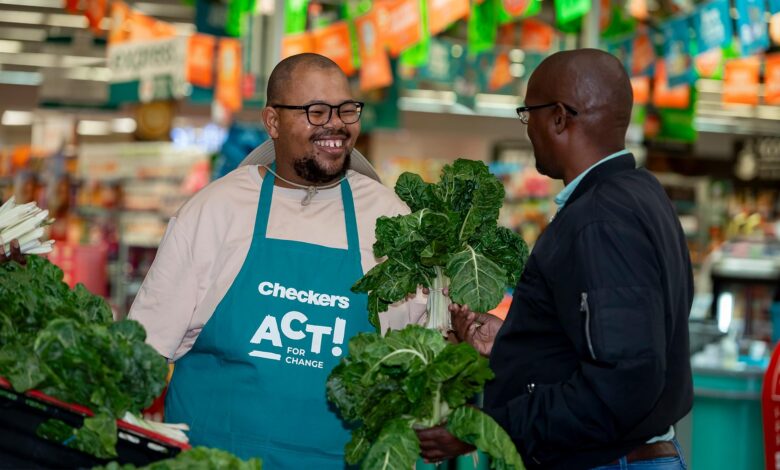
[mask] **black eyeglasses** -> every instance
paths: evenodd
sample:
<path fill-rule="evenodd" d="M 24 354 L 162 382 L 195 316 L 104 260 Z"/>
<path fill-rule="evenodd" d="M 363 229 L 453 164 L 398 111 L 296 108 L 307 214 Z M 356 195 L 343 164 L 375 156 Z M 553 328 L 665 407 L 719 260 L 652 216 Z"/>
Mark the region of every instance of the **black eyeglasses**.
<path fill-rule="evenodd" d="M 308 122 L 312 125 L 317 126 L 323 126 L 329 122 L 332 116 L 333 109 L 336 109 L 340 120 L 345 124 L 352 124 L 359 121 L 364 104 L 363 102 L 353 101 L 347 101 L 337 105 L 332 105 L 325 103 L 313 103 L 308 105 L 300 106 L 277 104 L 270 107 L 275 108 L 298 110 L 304 110 L 306 114 Z"/>
<path fill-rule="evenodd" d="M 550 103 L 541 105 L 525 106 L 520 107 L 516 108 L 518 116 L 523 124 L 528 124 L 529 119 L 530 115 L 530 111 L 556 106 L 559 104 L 559 102 Z M 572 116 L 577 116 L 578 112 L 570 106 L 564 103 L 560 103 Z"/>

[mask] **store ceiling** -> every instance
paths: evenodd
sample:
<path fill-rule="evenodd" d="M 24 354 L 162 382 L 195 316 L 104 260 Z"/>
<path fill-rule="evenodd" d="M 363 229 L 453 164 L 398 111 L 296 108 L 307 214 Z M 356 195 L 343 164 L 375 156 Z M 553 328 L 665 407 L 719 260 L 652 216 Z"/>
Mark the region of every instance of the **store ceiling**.
<path fill-rule="evenodd" d="M 63 9 L 63 0 L 0 0 L 0 109 L 24 107 L 31 108 L 39 102 L 68 100 L 75 104 L 98 104 L 105 99 L 107 91 L 106 86 L 110 74 L 106 66 L 106 45 L 103 39 L 94 35 L 89 29 L 86 17 L 82 14 L 70 14 Z M 136 1 L 126 0 L 134 9 L 171 23 L 184 34 L 194 31 L 194 9 L 179 0 Z M 104 27 L 109 19 L 104 19 Z"/>

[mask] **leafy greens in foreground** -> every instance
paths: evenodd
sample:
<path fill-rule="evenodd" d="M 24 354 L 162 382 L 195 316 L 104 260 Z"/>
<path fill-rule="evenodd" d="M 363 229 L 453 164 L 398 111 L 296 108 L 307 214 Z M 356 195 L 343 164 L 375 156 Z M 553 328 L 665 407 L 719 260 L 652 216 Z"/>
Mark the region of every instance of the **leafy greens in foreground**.
<path fill-rule="evenodd" d="M 345 449 L 348 464 L 362 463 L 362 469 L 412 469 L 420 451 L 414 427 L 428 428 L 446 423 L 449 431 L 461 440 L 471 443 L 491 457 L 493 468 L 506 469 L 524 469 L 523 464 L 512 441 L 502 428 L 486 414 L 467 405 L 467 400 L 483 389 L 485 382 L 493 377 L 485 358 L 468 344 L 448 344 L 437 331 L 412 324 L 401 331 L 389 331 L 385 337 L 375 333 L 361 333 L 349 342 L 349 354 L 332 372 L 327 383 L 327 396 L 336 406 L 345 420 L 356 425 Z"/>
<path fill-rule="evenodd" d="M 81 284 L 72 290 L 62 281 L 63 272 L 44 258 L 30 256 L 26 267 L 13 262 L 0 265 L 0 376 L 6 377 L 17 392 L 38 389 L 61 400 L 86 406 L 94 412 L 94 416 L 86 418 L 81 429 L 71 428 L 60 421 L 48 421 L 38 431 L 40 435 L 66 442 L 70 446 L 102 458 L 114 457 L 117 435 L 116 420 L 128 411 L 138 412 L 149 405 L 162 392 L 168 369 L 165 359 L 144 342 L 146 335 L 142 325 L 130 320 L 113 322 L 110 309 L 102 298 L 91 294 Z"/>
<path fill-rule="evenodd" d="M 475 311 L 488 312 L 502 300 L 505 287 L 516 285 L 528 255 L 528 247 L 521 237 L 509 229 L 496 224 L 505 194 L 503 185 L 482 162 L 460 159 L 449 165 L 445 165 L 439 183 L 426 183 L 417 174 L 403 173 L 396 182 L 395 191 L 413 212 L 409 215 L 379 218 L 376 225 L 376 242 L 373 247 L 375 256 L 387 259 L 374 267 L 353 286 L 353 292 L 369 293 L 369 318 L 375 327 L 379 326 L 378 314 L 387 310 L 389 305 L 415 292 L 418 286 L 429 288 L 427 326 L 445 333 L 450 327 L 448 307 L 450 301 L 468 305 Z M 449 298 L 442 293 L 445 288 L 449 288 Z"/>
<path fill-rule="evenodd" d="M 92 470 L 190 470 L 194 469 L 203 470 L 221 469 L 234 470 L 262 470 L 262 463 L 260 459 L 254 458 L 244 461 L 228 452 L 222 450 L 203 447 L 196 447 L 190 450 L 179 453 L 176 457 L 155 462 L 146 466 L 139 467 L 129 464 L 122 465 L 115 462 L 110 463 L 104 467 L 97 467 Z"/>

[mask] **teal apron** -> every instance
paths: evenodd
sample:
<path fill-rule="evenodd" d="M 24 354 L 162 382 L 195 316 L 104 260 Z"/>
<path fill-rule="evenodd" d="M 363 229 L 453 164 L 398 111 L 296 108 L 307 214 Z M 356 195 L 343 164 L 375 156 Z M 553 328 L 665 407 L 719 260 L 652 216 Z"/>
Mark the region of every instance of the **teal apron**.
<path fill-rule="evenodd" d="M 347 352 L 347 341 L 357 333 L 372 330 L 367 318 L 367 298 L 350 292 L 351 285 L 363 275 L 353 199 L 349 183 L 345 180 L 340 185 L 345 217 L 348 246 L 346 250 L 300 242 L 266 238 L 266 231 L 273 193 L 274 178 L 270 171 L 263 180 L 250 250 L 237 277 L 198 337 L 191 351 L 177 361 L 166 399 L 165 412 L 167 422 L 189 424 L 191 444 L 225 449 L 242 458 L 261 457 L 266 469 L 342 469 L 344 448 L 351 436 L 326 400 L 326 381 L 329 373 Z"/>

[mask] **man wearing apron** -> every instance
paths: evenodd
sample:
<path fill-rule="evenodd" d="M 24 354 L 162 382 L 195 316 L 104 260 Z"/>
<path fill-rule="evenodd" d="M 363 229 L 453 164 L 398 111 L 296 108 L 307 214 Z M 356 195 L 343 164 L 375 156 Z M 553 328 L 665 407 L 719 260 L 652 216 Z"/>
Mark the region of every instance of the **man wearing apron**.
<path fill-rule="evenodd" d="M 357 333 L 373 330 L 368 321 L 366 296 L 352 293 L 350 286 L 377 262 L 372 253 L 376 217 L 409 212 L 390 190 L 377 182 L 371 166 L 352 148 L 360 129 L 359 120 L 362 104 L 352 100 L 346 78 L 334 62 L 314 54 L 304 54 L 283 60 L 271 75 L 263 121 L 273 141 L 255 150 L 242 167 L 214 182 L 190 200 L 171 222 L 158 254 L 129 315 L 146 326 L 151 344 L 176 364 L 166 398 L 165 421 L 189 424 L 191 444 L 222 448 L 243 458 L 261 457 L 266 469 L 344 469 L 343 451 L 350 434 L 326 400 L 325 385 L 328 374 L 347 352 L 348 340 Z M 385 314 L 383 328 L 401 328 L 424 314 L 424 299 L 413 299 Z"/>

